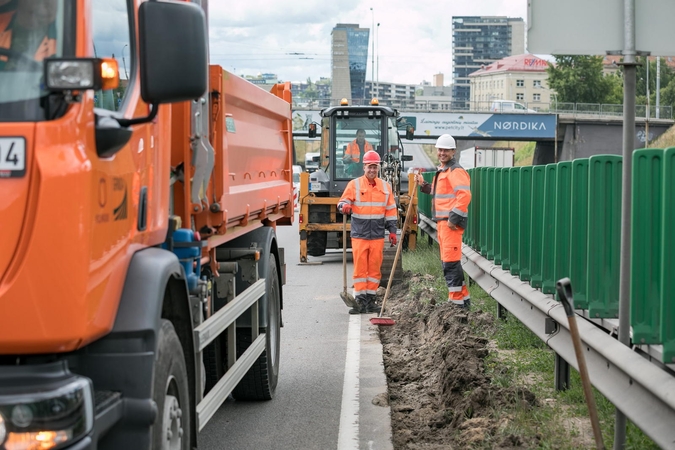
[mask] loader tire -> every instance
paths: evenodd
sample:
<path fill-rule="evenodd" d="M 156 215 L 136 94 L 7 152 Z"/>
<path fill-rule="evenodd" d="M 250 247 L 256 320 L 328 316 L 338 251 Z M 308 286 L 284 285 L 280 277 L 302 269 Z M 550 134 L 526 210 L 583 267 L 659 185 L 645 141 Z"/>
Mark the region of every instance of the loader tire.
<path fill-rule="evenodd" d="M 382 276 L 380 286 L 385 287 L 387 286 L 396 254 L 396 247 L 389 247 L 387 243 L 385 245 L 381 269 L 381 274 Z M 394 277 L 392 284 L 402 281 L 403 277 L 402 260 L 402 256 L 399 255 L 394 273 Z"/>

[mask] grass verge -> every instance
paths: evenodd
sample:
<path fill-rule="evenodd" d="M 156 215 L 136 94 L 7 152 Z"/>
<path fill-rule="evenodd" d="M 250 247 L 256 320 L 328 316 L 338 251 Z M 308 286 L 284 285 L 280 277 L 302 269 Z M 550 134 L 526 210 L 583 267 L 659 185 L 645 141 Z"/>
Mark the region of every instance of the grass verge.
<path fill-rule="evenodd" d="M 502 436 L 521 435 L 535 437 L 539 443 L 538 448 L 568 450 L 583 448 L 595 448 L 594 440 L 579 374 L 571 370 L 571 389 L 557 392 L 554 388 L 554 352 L 511 314 L 505 320 L 496 320 L 494 329 L 488 330 L 476 328 L 475 333 L 490 340 L 491 350 L 485 361 L 485 370 L 491 377 L 494 384 L 505 386 L 521 385 L 535 394 L 538 400 L 538 406 L 495 409 L 493 414 L 504 419 L 504 425 L 498 431 Z M 438 256 L 438 246 L 434 242 L 430 247 L 425 236 L 418 239 L 417 250 L 405 252 L 403 256 L 403 268 L 416 273 L 435 275 L 433 279 L 426 279 L 410 288 L 413 294 L 425 289 L 431 289 L 438 304 L 447 300 L 447 293 Z M 614 439 L 615 407 L 594 388 L 605 447 L 612 448 Z M 497 317 L 497 302 L 475 284 L 469 287 L 472 299 L 472 312 L 484 311 Z M 629 420 L 625 449 L 651 450 L 660 448 Z M 490 448 L 488 443 L 475 448 Z"/>

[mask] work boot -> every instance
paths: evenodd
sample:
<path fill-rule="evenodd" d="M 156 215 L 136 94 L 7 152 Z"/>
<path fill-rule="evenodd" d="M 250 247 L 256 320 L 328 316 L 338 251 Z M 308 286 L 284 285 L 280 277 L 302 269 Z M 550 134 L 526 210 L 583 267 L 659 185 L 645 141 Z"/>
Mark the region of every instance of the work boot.
<path fill-rule="evenodd" d="M 356 303 L 355 307 L 349 310 L 349 314 L 361 314 L 366 312 L 367 299 L 366 295 L 357 295 L 355 298 Z"/>
<path fill-rule="evenodd" d="M 462 307 L 467 310 L 469 310 L 471 306 L 471 304 L 470 299 L 466 299 L 465 301 L 464 299 L 464 303 Z"/>
<path fill-rule="evenodd" d="M 379 314 L 381 310 L 380 306 L 376 305 L 375 300 L 376 302 L 376 296 L 372 294 L 367 294 L 367 300 L 366 304 L 365 313 L 375 313 Z"/>

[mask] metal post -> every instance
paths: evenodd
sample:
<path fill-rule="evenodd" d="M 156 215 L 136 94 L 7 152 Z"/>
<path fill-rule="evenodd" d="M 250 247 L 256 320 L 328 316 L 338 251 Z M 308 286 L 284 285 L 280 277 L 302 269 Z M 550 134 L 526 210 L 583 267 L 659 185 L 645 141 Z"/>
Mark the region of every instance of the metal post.
<path fill-rule="evenodd" d="M 371 58 L 371 99 L 374 95 L 373 89 L 374 90 L 375 66 L 375 54 L 374 56 L 375 48 L 375 32 L 374 11 L 372 7 L 370 7 L 372 23 L 371 28 L 373 35 L 372 39 L 371 52 L 372 53 Z"/>
<path fill-rule="evenodd" d="M 656 109 L 655 113 L 656 115 L 656 119 L 660 119 L 660 60 L 660 56 L 658 56 L 656 62 L 656 72 L 657 70 L 656 77 L 656 99 L 655 97 L 656 105 Z"/>
<path fill-rule="evenodd" d="M 623 140 L 622 183 L 622 194 L 620 264 L 619 321 L 618 337 L 620 342 L 626 346 L 630 346 L 630 266 L 631 250 L 630 246 L 631 222 L 631 187 L 632 155 L 634 148 L 636 76 L 635 19 L 635 0 L 624 0 L 624 48 L 623 52 L 624 78 Z M 617 407 L 615 421 L 614 450 L 621 450 L 625 447 L 626 435 L 626 417 Z"/>

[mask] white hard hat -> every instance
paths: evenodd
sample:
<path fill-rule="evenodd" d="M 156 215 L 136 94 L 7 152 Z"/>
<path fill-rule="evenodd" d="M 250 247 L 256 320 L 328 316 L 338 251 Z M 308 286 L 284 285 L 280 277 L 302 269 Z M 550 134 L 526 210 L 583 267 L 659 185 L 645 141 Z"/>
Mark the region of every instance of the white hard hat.
<path fill-rule="evenodd" d="M 455 140 L 450 134 L 442 134 L 438 139 L 435 146 L 437 148 L 452 149 L 456 149 L 456 145 Z"/>

